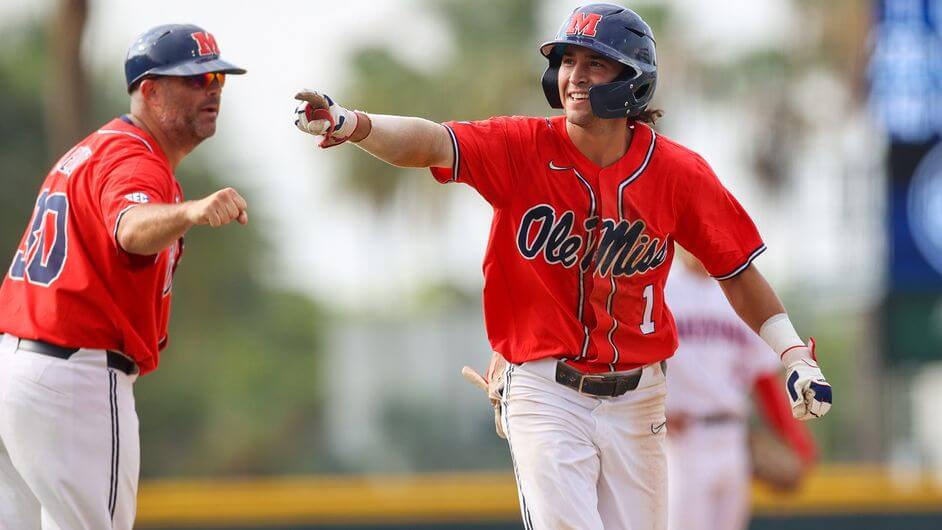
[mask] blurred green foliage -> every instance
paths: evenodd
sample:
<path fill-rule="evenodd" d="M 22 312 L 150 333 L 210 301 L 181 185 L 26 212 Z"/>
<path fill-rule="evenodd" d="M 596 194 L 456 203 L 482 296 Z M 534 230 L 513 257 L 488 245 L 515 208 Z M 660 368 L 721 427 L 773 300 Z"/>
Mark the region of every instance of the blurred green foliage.
<path fill-rule="evenodd" d="M 42 119 L 42 102 L 37 89 L 42 84 L 44 59 L 41 33 L 37 31 L 25 32 L 16 32 L 11 28 L 4 28 L 4 46 L 0 46 L 0 104 L 0 170 L 2 174 L 2 192 L 0 196 L 0 250 L 12 259 L 13 250 L 20 240 L 33 207 L 40 182 L 39 176 L 45 174 L 47 167 L 53 162 L 44 142 L 44 127 Z M 4 256 L 3 271 L 9 264 Z"/>
<path fill-rule="evenodd" d="M 317 385 L 321 340 L 326 329 L 324 311 L 303 295 L 270 287 L 278 265 L 269 258 L 274 254 L 258 231 L 264 220 L 255 215 L 248 226 L 230 225 L 217 230 L 197 226 L 187 235 L 184 255 L 175 278 L 171 341 L 158 371 L 142 379 L 137 388 L 145 462 L 155 463 L 148 473 L 177 475 L 192 474 L 295 472 L 317 470 L 321 464 L 319 431 L 321 398 Z M 202 197 L 224 185 L 199 159 L 186 161 L 177 173 L 189 197 Z"/>
<path fill-rule="evenodd" d="M 427 61 L 414 65 L 390 49 L 373 47 L 359 50 L 351 59 L 351 78 L 348 90 L 340 97 L 344 104 L 374 112 L 423 117 L 434 121 L 483 119 L 497 115 L 542 113 L 546 111 L 538 76 L 546 62 L 538 52 L 537 17 L 540 0 L 456 0 L 424 2 L 428 11 L 437 16 L 451 40 L 447 61 L 439 65 L 440 50 L 429 50 Z M 348 154 L 345 173 L 341 181 L 344 189 L 379 206 L 387 206 L 397 192 L 429 194 L 426 202 L 433 211 L 441 202 L 441 196 L 434 197 L 436 184 L 426 173 L 417 179 L 416 170 L 401 170 L 358 152 Z"/>
<path fill-rule="evenodd" d="M 175 280 L 169 347 L 163 353 L 159 370 L 138 380 L 136 394 L 142 441 L 142 473 L 146 476 L 312 472 L 325 465 L 321 443 L 321 394 L 316 383 L 326 317 L 321 307 L 303 295 L 273 287 L 279 269 L 261 229 L 260 216 L 256 215 L 248 226 L 229 226 L 216 230 L 198 226 L 187 235 L 185 253 Z M 0 250 L 5 268 L 25 229 L 38 189 L 49 167 L 60 154 L 47 152 L 41 95 L 45 85 L 45 46 L 40 27 L 6 28 L 0 54 L 0 153 L 0 165 L 3 169 L 3 191 L 0 195 Z M 196 150 L 180 167 L 176 174 L 189 198 L 201 197 L 228 184 L 216 175 Z M 97 116 L 88 130 L 128 110 L 123 90 L 102 86 L 90 92 L 99 99 L 87 105 Z"/>

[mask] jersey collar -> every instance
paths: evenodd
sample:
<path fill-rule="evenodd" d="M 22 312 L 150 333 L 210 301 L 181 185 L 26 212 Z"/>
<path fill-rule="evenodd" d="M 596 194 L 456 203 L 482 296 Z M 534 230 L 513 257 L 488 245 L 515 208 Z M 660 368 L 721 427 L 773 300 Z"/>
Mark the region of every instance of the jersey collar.
<path fill-rule="evenodd" d="M 169 164 L 169 160 L 157 141 L 145 131 L 134 124 L 126 114 L 114 119 L 98 130 L 101 131 L 108 131 L 121 133 L 137 140 L 143 144 L 147 149 Z"/>
<path fill-rule="evenodd" d="M 648 157 L 648 152 L 654 132 L 649 126 L 641 122 L 629 121 L 627 126 L 634 129 L 627 151 L 620 159 L 610 166 L 603 168 L 585 156 L 575 145 L 569 137 L 566 125 L 565 116 L 557 116 L 549 118 L 552 128 L 566 152 L 571 158 L 574 164 L 582 171 L 588 174 L 597 175 L 604 173 L 613 173 L 617 175 L 623 174 L 628 175 L 635 173 L 646 161 Z"/>

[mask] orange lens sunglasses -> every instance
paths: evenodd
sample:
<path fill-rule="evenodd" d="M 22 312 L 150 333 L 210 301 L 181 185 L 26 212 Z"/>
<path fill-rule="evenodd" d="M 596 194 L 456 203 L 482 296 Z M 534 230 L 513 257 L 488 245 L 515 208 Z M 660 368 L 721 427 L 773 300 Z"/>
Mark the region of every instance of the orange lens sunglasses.
<path fill-rule="evenodd" d="M 226 78 L 226 74 L 221 72 L 210 72 L 186 77 L 189 83 L 198 88 L 205 88 L 211 85 L 213 81 L 217 81 L 220 87 L 224 86 Z"/>

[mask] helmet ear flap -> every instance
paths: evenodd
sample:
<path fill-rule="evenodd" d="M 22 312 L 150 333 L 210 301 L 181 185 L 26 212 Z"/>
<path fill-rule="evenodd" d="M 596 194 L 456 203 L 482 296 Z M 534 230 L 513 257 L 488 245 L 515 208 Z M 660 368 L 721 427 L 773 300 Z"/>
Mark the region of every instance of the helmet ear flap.
<path fill-rule="evenodd" d="M 623 94 L 628 87 L 629 81 L 624 80 L 622 81 L 616 81 L 600 85 L 596 85 L 589 88 L 589 99 L 593 114 L 601 118 L 608 119 L 627 117 L 630 111 L 627 101 L 624 106 L 616 105 L 624 99 Z"/>
<path fill-rule="evenodd" d="M 554 46 L 546 56 L 548 60 L 548 67 L 544 72 L 541 80 L 541 84 L 547 101 L 552 109 L 562 109 L 563 105 L 559 95 L 558 78 L 559 70 L 562 60 L 562 46 Z"/>
<path fill-rule="evenodd" d="M 550 64 L 546 69 L 542 77 L 542 87 L 546 98 L 551 108 L 558 109 L 563 108 L 559 93 L 558 79 L 559 71 L 559 63 L 557 60 L 555 66 L 552 60 Z"/>

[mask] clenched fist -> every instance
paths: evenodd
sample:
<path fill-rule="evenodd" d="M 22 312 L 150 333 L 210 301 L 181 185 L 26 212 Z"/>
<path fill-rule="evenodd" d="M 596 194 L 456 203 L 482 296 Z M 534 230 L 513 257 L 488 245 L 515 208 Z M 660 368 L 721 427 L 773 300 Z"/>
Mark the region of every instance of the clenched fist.
<path fill-rule="evenodd" d="M 248 223 L 247 204 L 244 198 L 233 188 L 224 188 L 200 200 L 187 202 L 187 218 L 193 225 L 209 225 L 215 228 L 236 221 L 244 225 Z"/>
<path fill-rule="evenodd" d="M 783 353 L 783 361 L 786 366 L 786 387 L 791 405 L 793 415 L 797 420 L 805 421 L 825 415 L 832 406 L 832 387 L 826 380 L 817 364 L 815 353 L 815 344 L 814 339 L 810 339 L 807 348 L 799 347 Z"/>

